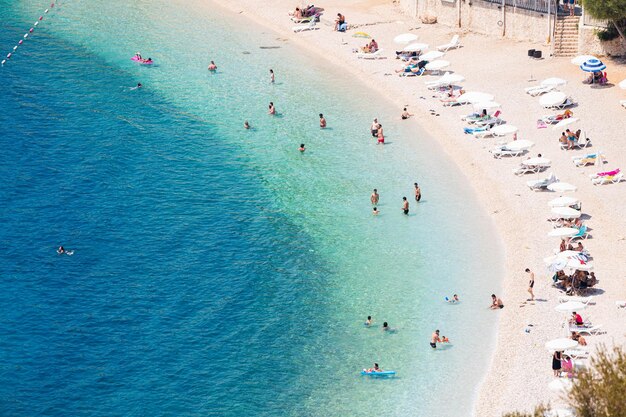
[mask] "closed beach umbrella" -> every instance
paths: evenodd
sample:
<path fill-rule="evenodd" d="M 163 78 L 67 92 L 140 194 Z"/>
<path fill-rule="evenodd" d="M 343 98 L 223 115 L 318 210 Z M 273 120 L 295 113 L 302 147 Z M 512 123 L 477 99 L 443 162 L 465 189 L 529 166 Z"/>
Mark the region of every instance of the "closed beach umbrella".
<path fill-rule="evenodd" d="M 626 79 L 625 79 L 621 81 L 618 85 L 621 89 L 625 89 L 626 91 Z"/>
<path fill-rule="evenodd" d="M 573 384 L 570 380 L 566 379 L 555 379 L 549 383 L 548 387 L 551 391 L 561 393 L 565 393 L 571 390 Z"/>
<path fill-rule="evenodd" d="M 515 151 L 519 151 L 528 149 L 534 146 L 534 142 L 527 140 L 519 140 L 515 141 L 512 141 L 505 145 L 507 150 Z"/>
<path fill-rule="evenodd" d="M 562 92 L 554 91 L 556 92 L 551 92 L 547 93 L 540 97 L 540 105 L 544 107 L 550 107 L 557 106 L 565 102 L 567 98 L 566 94 Z"/>
<path fill-rule="evenodd" d="M 579 66 L 583 64 L 587 61 L 593 59 L 598 59 L 594 56 L 590 55 L 581 55 L 576 57 L 571 60 L 571 63 L 577 66 Z"/>
<path fill-rule="evenodd" d="M 578 204 L 580 202 L 578 198 L 573 197 L 569 197 L 563 196 L 565 197 L 559 197 L 548 202 L 549 207 L 567 207 Z"/>
<path fill-rule="evenodd" d="M 577 190 L 577 186 L 564 182 L 559 182 L 548 185 L 548 190 L 555 192 L 572 192 Z"/>
<path fill-rule="evenodd" d="M 357 32 L 353 34 L 352 37 L 363 38 L 371 38 L 371 37 L 368 33 L 362 32 Z"/>
<path fill-rule="evenodd" d="M 587 308 L 587 304 L 577 301 L 567 301 L 567 302 L 559 304 L 559 305 L 555 307 L 555 310 L 560 312 L 571 313 L 571 312 L 583 310 Z M 576 343 L 575 342 L 574 346 L 578 344 Z M 571 339 L 567 339 L 565 340 L 569 340 Z"/>
<path fill-rule="evenodd" d="M 405 33 L 397 36 L 394 38 L 394 42 L 398 44 L 407 44 L 416 40 L 417 40 L 418 36 L 414 34 L 409 33 Z"/>
<path fill-rule="evenodd" d="M 579 119 L 575 117 L 569 117 L 571 118 L 566 118 L 560 121 L 552 127 L 556 130 L 563 128 L 562 127 L 570 125 L 579 121 Z"/>
<path fill-rule="evenodd" d="M 541 84 L 543 86 L 561 86 L 567 84 L 567 81 L 561 78 L 553 77 L 552 78 L 548 78 L 542 81 Z"/>
<path fill-rule="evenodd" d="M 599 59 L 595 58 L 591 59 L 590 59 L 579 66 L 581 67 L 579 68 L 586 72 L 595 72 L 604 70 L 606 67 L 606 65 L 602 63 Z"/>
<path fill-rule="evenodd" d="M 411 52 L 420 51 L 427 49 L 428 49 L 428 44 L 420 43 L 413 43 L 403 48 L 403 51 Z"/>
<path fill-rule="evenodd" d="M 556 228 L 549 232 L 548 235 L 550 237 L 557 237 L 561 238 L 566 237 L 571 237 L 577 235 L 579 232 L 579 230 L 575 228 Z"/>
<path fill-rule="evenodd" d="M 426 70 L 428 70 L 437 71 L 449 66 L 450 64 L 451 63 L 445 60 L 436 60 L 431 62 L 430 62 L 425 66 Z M 420 58 L 423 59 L 425 58 Z"/>
<path fill-rule="evenodd" d="M 559 339 L 554 339 L 546 343 L 545 346 L 549 351 L 562 351 L 576 347 L 578 345 L 577 341 L 567 338 L 557 338 Z M 575 311 L 577 310 L 572 310 Z"/>
<path fill-rule="evenodd" d="M 552 213 L 560 217 L 560 218 L 569 219 L 579 218 L 581 216 L 581 212 L 577 210 L 573 209 L 569 207 L 553 207 L 551 210 Z"/>
<path fill-rule="evenodd" d="M 494 98 L 494 96 L 490 94 L 479 92 L 466 92 L 457 98 L 457 102 L 462 103 L 474 103 L 492 101 Z"/>
<path fill-rule="evenodd" d="M 440 51 L 430 51 L 420 56 L 420 59 L 428 61 L 432 61 L 442 57 L 446 54 Z"/>
<path fill-rule="evenodd" d="M 482 102 L 474 103 L 472 104 L 475 109 L 476 109 L 483 110 L 481 109 L 489 110 L 493 110 L 501 107 L 500 103 L 498 103 L 494 101 L 485 101 L 487 102 Z"/>
<path fill-rule="evenodd" d="M 534 157 L 536 158 L 532 158 L 522 161 L 521 164 L 525 166 L 548 166 L 551 164 L 551 160 L 541 157 Z"/>
<path fill-rule="evenodd" d="M 503 124 L 505 125 L 500 125 L 496 126 L 490 130 L 494 135 L 499 136 L 504 136 L 518 132 L 518 128 L 515 126 L 507 124 Z"/>

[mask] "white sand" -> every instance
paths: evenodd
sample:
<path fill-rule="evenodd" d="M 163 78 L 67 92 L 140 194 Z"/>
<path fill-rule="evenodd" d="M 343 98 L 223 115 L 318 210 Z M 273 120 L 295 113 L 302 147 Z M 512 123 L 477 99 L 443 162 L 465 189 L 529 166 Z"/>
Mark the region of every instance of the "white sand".
<path fill-rule="evenodd" d="M 562 315 L 554 310 L 560 292 L 552 288 L 550 276 L 542 260 L 558 246 L 558 239 L 546 237 L 551 228 L 546 219 L 550 212 L 547 202 L 561 194 L 531 192 L 526 185 L 526 180 L 538 178 L 536 174 L 517 177 L 510 172 L 523 158 L 494 159 L 488 151 L 497 142 L 494 138 L 476 139 L 462 133 L 463 123 L 458 116 L 472 111 L 468 106 L 444 108 L 425 86 L 424 81 L 437 78 L 432 76 L 410 78 L 398 77 L 393 71 L 401 66 L 393 51 L 398 47 L 391 41 L 395 35 L 409 31 L 419 36 L 418 41 L 434 46 L 448 42 L 456 31 L 439 25 L 424 25 L 403 15 L 387 0 L 344 0 L 339 7 L 326 2 L 319 30 L 295 34 L 290 30 L 294 26 L 287 14 L 299 3 L 287 0 L 264 2 L 257 0 L 216 0 L 223 6 L 241 14 L 241 19 L 250 18 L 276 31 L 277 35 L 311 52 L 326 58 L 397 104 L 399 115 L 405 103 L 416 116 L 409 121 L 399 120 L 395 123 L 418 123 L 433 135 L 464 173 L 485 208 L 492 216 L 505 246 L 507 256 L 502 298 L 507 307 L 494 313 L 500 315 L 496 349 L 490 368 L 478 394 L 475 415 L 493 417 L 514 409 L 527 410 L 540 402 L 558 402 L 558 396 L 546 388 L 552 379 L 551 354 L 542 347 L 550 339 L 563 336 Z M 448 68 L 465 76 L 464 88 L 468 91 L 490 92 L 503 107 L 503 119 L 521 129 L 517 138 L 533 140 L 536 144 L 530 155 L 541 153 L 552 161 L 552 170 L 561 180 L 575 184 L 580 188 L 575 194 L 583 203 L 583 212 L 591 216 L 587 222 L 592 238 L 583 243 L 593 256 L 600 289 L 604 291 L 597 299 L 597 304 L 582 312 L 583 317 L 591 315 L 595 324 L 602 324 L 607 334 L 586 337 L 592 349 L 600 343 L 625 344 L 626 310 L 616 309 L 615 300 L 626 300 L 625 271 L 626 223 L 623 211 L 626 200 L 626 183 L 593 187 L 588 177 L 592 173 L 626 167 L 623 142 L 626 138 L 626 109 L 619 106 L 619 99 L 626 99 L 626 92 L 617 87 L 596 89 L 581 83 L 583 73 L 566 58 L 550 58 L 535 61 L 527 58 L 526 49 L 541 49 L 546 57 L 550 49 L 544 45 L 495 39 L 475 34 L 461 33 L 463 48 L 449 51 L 444 58 L 453 64 Z M 555 76 L 566 79 L 569 83 L 560 90 L 571 95 L 579 105 L 573 109 L 594 146 L 581 151 L 560 151 L 557 139 L 560 133 L 551 128 L 536 130 L 536 120 L 543 115 L 557 112 L 541 110 L 537 98 L 524 94 L 524 88 L 536 84 L 527 81 L 532 74 L 537 80 Z M 350 37 L 355 31 L 365 31 L 376 39 L 388 59 L 373 61 L 358 59 L 351 49 L 365 44 L 367 40 Z M 575 168 L 570 157 L 600 150 L 607 155 L 609 163 L 602 167 Z M 344 13 L 349 24 L 365 25 L 342 34 L 332 31 L 332 22 L 338 12 Z M 535 295 L 544 301 L 522 304 L 528 296 L 526 266 L 536 272 Z M 606 58 L 610 80 L 616 84 L 626 77 L 626 67 Z M 524 327 L 533 323 L 532 332 L 524 333 Z M 429 109 L 435 109 L 441 116 L 430 116 Z M 203 2 L 201 7 L 215 7 L 212 2 Z M 485 294 L 485 305 L 490 303 L 489 294 Z"/>

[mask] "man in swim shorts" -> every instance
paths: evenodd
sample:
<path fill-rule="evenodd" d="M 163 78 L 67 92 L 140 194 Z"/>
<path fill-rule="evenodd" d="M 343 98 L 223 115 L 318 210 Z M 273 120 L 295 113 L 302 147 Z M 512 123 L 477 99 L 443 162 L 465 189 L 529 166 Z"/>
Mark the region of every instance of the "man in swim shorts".
<path fill-rule="evenodd" d="M 378 120 L 376 117 L 373 121 L 371 128 L 371 131 L 372 137 L 377 138 L 378 136 L 378 131 L 379 125 Z"/>
<path fill-rule="evenodd" d="M 436 349 L 437 346 L 436 343 L 441 341 L 439 337 L 440 332 L 441 331 L 437 330 L 431 335 L 431 339 L 430 346 L 434 349 Z"/>
<path fill-rule="evenodd" d="M 320 113 L 319 115 L 320 121 L 320 128 L 326 128 L 327 123 L 326 122 L 325 118 L 324 118 L 323 114 Z"/>
<path fill-rule="evenodd" d="M 408 215 L 409 211 L 409 202 L 408 202 L 406 197 L 403 197 L 403 201 L 402 208 L 404 214 L 407 215 Z"/>
<path fill-rule="evenodd" d="M 419 183 L 414 183 L 414 188 L 415 198 L 416 202 L 419 202 L 421 199 L 421 190 L 418 184 Z"/>
<path fill-rule="evenodd" d="M 372 194 L 370 198 L 371 202 L 373 205 L 377 205 L 379 201 L 379 194 L 377 193 L 377 189 L 374 189 Z"/>

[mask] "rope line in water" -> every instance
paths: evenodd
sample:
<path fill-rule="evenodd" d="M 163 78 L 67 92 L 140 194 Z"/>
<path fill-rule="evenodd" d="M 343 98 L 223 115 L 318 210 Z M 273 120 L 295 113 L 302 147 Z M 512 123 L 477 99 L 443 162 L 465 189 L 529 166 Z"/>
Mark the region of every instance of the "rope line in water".
<path fill-rule="evenodd" d="M 54 8 L 56 0 L 53 0 L 49 8 L 45 9 L 43 14 L 38 19 L 29 30 L 28 32 L 24 34 L 23 39 L 19 40 L 18 44 L 13 47 L 13 51 L 7 54 L 5 59 L 0 62 L 0 65 L 4 66 L 8 59 L 10 59 L 16 52 L 19 46 L 21 46 L 25 39 L 26 41 L 30 34 L 32 34 L 41 21 L 43 21 L 45 15 L 49 13 L 50 9 Z"/>

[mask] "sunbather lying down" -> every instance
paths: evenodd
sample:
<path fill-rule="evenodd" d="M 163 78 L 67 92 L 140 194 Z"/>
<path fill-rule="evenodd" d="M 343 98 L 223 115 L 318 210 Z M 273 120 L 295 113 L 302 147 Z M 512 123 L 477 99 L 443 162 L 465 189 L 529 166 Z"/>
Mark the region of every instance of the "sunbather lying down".
<path fill-rule="evenodd" d="M 571 110 L 567 109 L 562 114 L 558 114 L 554 116 L 549 116 L 545 117 L 542 119 L 544 122 L 551 123 L 557 122 L 571 117 L 573 116 L 573 112 Z"/>
<path fill-rule="evenodd" d="M 421 69 L 425 67 L 428 63 L 429 62 L 423 60 L 416 63 L 411 63 L 405 66 L 401 69 L 394 71 L 397 73 L 408 72 L 419 73 Z"/>

